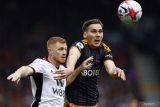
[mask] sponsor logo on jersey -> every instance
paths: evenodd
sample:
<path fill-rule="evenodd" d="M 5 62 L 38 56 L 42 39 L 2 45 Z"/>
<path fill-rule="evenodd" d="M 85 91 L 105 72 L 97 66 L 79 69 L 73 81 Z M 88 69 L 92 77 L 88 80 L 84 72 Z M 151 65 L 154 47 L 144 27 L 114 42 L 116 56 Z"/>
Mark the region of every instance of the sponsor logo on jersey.
<path fill-rule="evenodd" d="M 57 84 L 58 87 L 52 87 L 53 93 L 56 95 L 65 97 L 64 96 L 64 94 L 65 90 L 61 88 L 65 87 L 64 86 L 64 84 L 65 80 L 61 79 L 62 80 L 56 80 Z"/>
<path fill-rule="evenodd" d="M 93 69 L 87 70 L 88 69 L 82 71 L 84 72 L 81 72 L 81 75 L 84 76 L 98 76 L 100 71 L 101 70 L 97 69 L 91 70 Z"/>
<path fill-rule="evenodd" d="M 52 87 L 53 92 L 56 96 L 57 95 L 61 97 L 64 97 L 64 94 L 65 90 L 64 89 Z"/>
<path fill-rule="evenodd" d="M 57 84 L 57 86 L 63 87 L 64 85 L 64 80 L 60 79 L 62 80 L 56 80 Z"/>

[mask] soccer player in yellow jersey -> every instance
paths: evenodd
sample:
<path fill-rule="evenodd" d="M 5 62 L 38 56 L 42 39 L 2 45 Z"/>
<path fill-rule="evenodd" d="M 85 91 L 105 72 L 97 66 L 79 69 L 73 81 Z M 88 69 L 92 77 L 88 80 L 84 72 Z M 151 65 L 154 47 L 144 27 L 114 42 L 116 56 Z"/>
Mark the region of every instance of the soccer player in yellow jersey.
<path fill-rule="evenodd" d="M 103 66 L 104 66 L 108 74 L 115 77 L 115 76 L 119 77 L 123 80 L 126 80 L 126 77 L 124 71 L 117 67 L 116 66 L 113 60 L 113 56 L 112 56 L 110 48 L 104 43 L 102 42 L 103 36 L 103 26 L 102 22 L 98 19 L 92 19 L 84 22 L 82 29 L 83 31 L 83 35 L 84 39 L 73 44 L 69 51 L 69 54 L 67 60 L 67 68 L 71 70 L 72 72 L 76 68 L 87 58 L 91 56 L 93 56 L 93 58 L 92 67 L 88 69 L 82 70 L 81 72 L 71 84 L 67 86 L 66 91 L 66 99 L 67 97 L 66 107 L 96 107 L 98 102 L 99 92 L 98 94 L 97 82 L 100 73 Z M 74 72 L 70 75 L 68 76 L 72 76 L 76 73 Z M 59 77 L 54 77 L 57 78 Z"/>

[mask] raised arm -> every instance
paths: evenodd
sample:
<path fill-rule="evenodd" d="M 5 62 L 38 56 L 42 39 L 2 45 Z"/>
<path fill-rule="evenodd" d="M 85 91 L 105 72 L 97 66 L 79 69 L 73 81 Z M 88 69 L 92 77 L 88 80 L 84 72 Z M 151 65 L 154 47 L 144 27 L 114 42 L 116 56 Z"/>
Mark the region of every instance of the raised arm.
<path fill-rule="evenodd" d="M 18 85 L 18 83 L 22 77 L 25 77 L 32 74 L 33 72 L 34 74 L 34 71 L 31 67 L 27 66 L 23 66 L 18 69 L 13 73 L 7 77 L 7 79 L 13 82 L 16 82 Z"/>
<path fill-rule="evenodd" d="M 114 62 L 112 61 L 114 60 L 105 60 L 104 64 L 105 68 L 109 75 L 119 77 L 123 80 L 126 80 L 126 78 L 125 74 L 123 70 L 117 67 L 116 66 Z"/>

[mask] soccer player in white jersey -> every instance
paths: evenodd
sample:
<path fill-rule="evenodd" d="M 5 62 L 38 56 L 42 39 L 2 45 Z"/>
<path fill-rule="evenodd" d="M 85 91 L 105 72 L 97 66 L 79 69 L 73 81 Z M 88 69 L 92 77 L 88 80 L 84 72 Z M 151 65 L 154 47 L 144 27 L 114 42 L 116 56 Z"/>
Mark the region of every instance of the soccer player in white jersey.
<path fill-rule="evenodd" d="M 31 107 L 63 107 L 64 103 L 64 94 L 66 86 L 66 85 L 71 83 L 75 78 L 82 69 L 85 69 L 90 67 L 93 65 L 90 63 L 93 59 L 93 57 L 91 57 L 85 60 L 76 70 L 79 71 L 78 73 L 73 76 L 69 76 L 65 79 L 54 80 L 53 76 L 56 75 L 56 72 L 66 69 L 62 64 L 64 64 L 66 60 L 67 50 L 67 44 L 65 39 L 60 37 L 52 37 L 48 39 L 47 44 L 48 53 L 48 57 L 43 59 L 38 58 L 33 61 L 32 63 L 26 66 L 23 66 L 7 77 L 7 79 L 18 83 L 22 77 L 30 76 L 31 80 L 31 85 L 33 97 L 33 102 L 31 105 Z M 62 76 L 63 78 L 63 73 Z"/>

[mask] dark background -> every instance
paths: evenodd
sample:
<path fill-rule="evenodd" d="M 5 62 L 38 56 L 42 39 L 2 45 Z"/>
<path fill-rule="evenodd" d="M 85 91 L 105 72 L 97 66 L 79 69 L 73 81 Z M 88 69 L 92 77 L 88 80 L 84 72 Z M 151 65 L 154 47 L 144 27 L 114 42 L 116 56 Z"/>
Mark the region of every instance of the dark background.
<path fill-rule="evenodd" d="M 123 81 L 120 79 L 114 79 L 108 76 L 104 70 L 101 76 L 99 82 L 100 99 L 99 102 L 100 107 L 134 107 L 143 106 L 146 104 L 160 105 L 160 83 L 159 79 L 160 73 L 159 69 L 160 63 L 160 36 L 159 38 L 160 30 L 160 22 L 159 20 L 160 16 L 159 12 L 160 0 L 141 0 L 137 1 L 141 4 L 143 11 L 142 18 L 136 24 L 128 25 L 123 24 L 118 18 L 117 13 L 117 9 L 119 5 L 123 0 L 51 0 L 47 1 L 38 0 L 40 1 L 28 0 L 24 1 L 20 0 L 8 0 L 4 1 L 0 0 L 0 5 L 0 107 L 29 107 L 32 100 L 29 77 L 22 79 L 18 85 L 10 82 L 6 80 L 6 77 L 22 65 L 26 65 L 32 62 L 35 58 L 39 57 L 41 58 L 45 56 L 47 52 L 46 47 L 46 42 L 48 38 L 55 35 L 64 37 L 67 39 L 69 47 L 75 41 L 82 39 L 82 32 L 81 28 L 84 21 L 89 19 L 96 18 L 100 19 L 104 25 L 104 41 L 108 43 L 112 51 L 116 65 L 124 69 L 127 76 L 127 81 Z"/>

